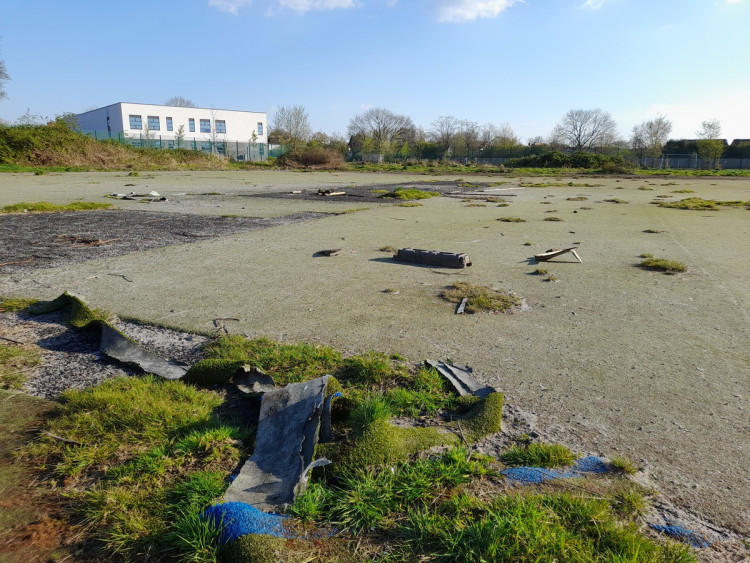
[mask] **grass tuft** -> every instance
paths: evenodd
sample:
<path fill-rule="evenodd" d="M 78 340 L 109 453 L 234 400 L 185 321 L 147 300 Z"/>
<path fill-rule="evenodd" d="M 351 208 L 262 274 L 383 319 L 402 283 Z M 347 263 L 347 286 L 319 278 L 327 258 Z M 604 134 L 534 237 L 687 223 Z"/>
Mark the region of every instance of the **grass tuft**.
<path fill-rule="evenodd" d="M 440 293 L 440 297 L 454 303 L 460 303 L 464 298 L 468 298 L 465 308 L 465 312 L 469 313 L 490 312 L 506 312 L 521 304 L 520 298 L 508 292 L 493 289 L 488 287 L 471 284 L 467 282 L 457 282 L 447 287 Z"/>
<path fill-rule="evenodd" d="M 507 216 L 505 217 L 501 217 L 496 220 L 498 221 L 512 223 L 519 223 L 526 222 L 526 220 L 522 218 L 518 217 Z"/>
<path fill-rule="evenodd" d="M 41 362 L 41 354 L 36 346 L 19 345 L 0 342 L 0 388 L 5 389 L 21 389 L 27 378 L 28 373 Z"/>
<path fill-rule="evenodd" d="M 551 468 L 562 467 L 572 464 L 578 456 L 564 446 L 556 444 L 536 443 L 531 443 L 527 445 L 512 447 L 501 454 L 500 458 L 502 462 L 510 466 L 525 466 Z"/>
<path fill-rule="evenodd" d="M 625 204 L 629 203 L 628 201 L 618 198 L 608 198 L 603 201 L 618 204 Z"/>
<path fill-rule="evenodd" d="M 682 263 L 677 261 L 649 256 L 638 265 L 644 269 L 661 271 L 667 274 L 673 274 L 683 272 L 687 270 L 687 266 Z"/>

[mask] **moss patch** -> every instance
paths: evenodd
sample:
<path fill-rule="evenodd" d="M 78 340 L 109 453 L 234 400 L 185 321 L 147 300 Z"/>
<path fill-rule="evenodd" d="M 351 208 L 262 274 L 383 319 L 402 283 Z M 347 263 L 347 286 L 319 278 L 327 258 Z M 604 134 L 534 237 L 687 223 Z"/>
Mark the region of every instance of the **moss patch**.
<path fill-rule="evenodd" d="M 0 301 L 0 312 L 19 312 L 39 302 L 37 299 L 15 298 L 2 298 Z"/>
<path fill-rule="evenodd" d="M 29 313 L 33 315 L 37 315 L 50 313 L 68 309 L 68 323 L 75 328 L 82 329 L 87 328 L 93 323 L 96 327 L 100 323 L 107 321 L 108 315 L 101 311 L 91 308 L 87 305 L 77 296 L 65 292 L 57 298 L 51 301 L 45 302 L 40 302 L 28 308 Z"/>
<path fill-rule="evenodd" d="M 351 445 L 342 447 L 338 459 L 334 459 L 333 470 L 335 474 L 352 471 L 358 468 L 396 463 L 407 461 L 411 456 L 435 446 L 453 445 L 459 443 L 456 435 L 440 431 L 436 428 L 425 428 L 397 427 L 390 423 L 387 419 L 379 418 L 366 427 Z"/>
<path fill-rule="evenodd" d="M 459 429 L 462 438 L 471 444 L 476 442 L 487 436 L 501 431 L 502 427 L 502 414 L 504 403 L 504 394 L 497 392 L 490 394 L 483 400 L 474 406 L 465 417 L 453 423 L 454 427 Z"/>
<path fill-rule="evenodd" d="M 661 271 L 668 274 L 673 274 L 683 272 L 687 270 L 686 265 L 677 261 L 653 257 L 651 256 L 640 262 L 639 266 L 644 269 L 651 270 Z"/>

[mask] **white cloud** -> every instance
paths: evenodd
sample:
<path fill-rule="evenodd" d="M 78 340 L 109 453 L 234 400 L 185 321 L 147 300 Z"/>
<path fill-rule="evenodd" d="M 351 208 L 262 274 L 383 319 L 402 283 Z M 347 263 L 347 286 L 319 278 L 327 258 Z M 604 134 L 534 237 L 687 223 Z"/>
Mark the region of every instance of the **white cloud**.
<path fill-rule="evenodd" d="M 738 4 L 744 1 L 742 0 L 725 0 L 730 4 Z"/>
<path fill-rule="evenodd" d="M 238 10 L 243 7 L 252 4 L 252 0 L 209 0 L 209 6 L 217 8 L 221 11 L 233 14 L 234 15 L 238 15 Z"/>
<path fill-rule="evenodd" d="M 438 0 L 436 7 L 436 17 L 439 22 L 462 22 L 471 21 L 481 18 L 495 18 L 502 12 L 513 5 L 525 1 L 523 0 Z"/>
<path fill-rule="evenodd" d="M 314 10 L 320 10 L 343 9 L 355 7 L 357 4 L 356 0 L 277 0 L 280 5 L 289 9 L 303 13 Z"/>

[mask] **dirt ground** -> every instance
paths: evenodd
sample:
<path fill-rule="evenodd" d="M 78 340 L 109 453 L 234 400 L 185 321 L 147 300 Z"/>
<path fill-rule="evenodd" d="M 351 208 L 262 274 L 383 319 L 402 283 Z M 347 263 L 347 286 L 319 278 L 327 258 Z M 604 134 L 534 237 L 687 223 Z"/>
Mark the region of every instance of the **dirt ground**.
<path fill-rule="evenodd" d="M 87 245 L 85 262 L 61 257 L 59 262 L 13 264 L 14 270 L 0 270 L 0 294 L 48 299 L 68 290 L 79 294 L 92 305 L 119 314 L 195 330 L 214 331 L 213 318 L 238 318 L 227 328 L 240 334 L 329 344 L 345 351 L 375 349 L 400 353 L 412 360 L 447 359 L 474 367 L 477 377 L 505 392 L 507 402 L 529 414 L 542 434 L 585 454 L 630 456 L 673 503 L 709 521 L 750 537 L 750 467 L 748 399 L 750 395 L 750 292 L 749 288 L 750 212 L 741 207 L 716 211 L 688 211 L 660 208 L 650 202 L 694 196 L 722 200 L 750 200 L 750 180 L 709 178 L 580 178 L 432 177 L 376 174 L 255 172 L 161 173 L 135 179 L 119 174 L 0 175 L 0 205 L 25 201 L 104 201 L 107 193 L 149 189 L 167 196 L 168 202 L 115 201 L 119 212 L 110 213 L 142 224 L 141 217 L 170 217 L 163 232 L 205 232 L 181 227 L 175 216 L 216 217 L 229 224 L 242 218 L 313 217 L 252 230 L 242 228 L 219 236 L 169 239 L 168 245 L 108 256 L 107 245 Z M 453 315 L 454 307 L 438 298 L 439 290 L 456 279 L 511 290 L 525 299 L 529 310 L 515 315 Z M 50 220 L 48 229 L 31 227 L 37 216 L 0 216 L 0 229 L 26 240 L 27 249 L 0 254 L 0 262 L 28 260 L 36 243 L 44 242 L 54 257 L 59 234 L 99 240 L 129 238 L 127 232 L 73 229 Z M 443 197 L 420 201 L 420 207 L 400 207 L 363 194 L 372 189 L 425 182 L 447 192 L 460 183 L 484 184 L 460 189 L 506 200 L 506 208 L 495 201 Z M 394 263 L 384 246 L 421 248 L 468 253 L 475 264 L 462 272 Z M 564 256 L 544 265 L 559 281 L 545 282 L 535 274 L 534 252 L 577 244 L 583 264 Z M 686 263 L 689 271 L 673 277 L 635 267 L 642 252 Z M 341 199 L 314 195 L 319 188 L 361 192 Z M 342 247 L 335 257 L 315 256 L 320 249 Z M 501 222 L 504 216 L 524 217 L 524 223 Z"/>

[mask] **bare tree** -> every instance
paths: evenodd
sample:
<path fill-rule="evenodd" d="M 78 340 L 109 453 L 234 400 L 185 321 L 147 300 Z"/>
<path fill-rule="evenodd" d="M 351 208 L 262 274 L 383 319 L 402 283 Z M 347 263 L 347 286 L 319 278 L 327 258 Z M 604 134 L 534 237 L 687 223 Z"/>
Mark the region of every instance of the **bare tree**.
<path fill-rule="evenodd" d="M 703 121 L 701 124 L 701 128 L 696 132 L 697 138 L 706 140 L 713 139 L 718 139 L 721 134 L 721 125 L 719 121 L 715 119 L 708 121 Z"/>
<path fill-rule="evenodd" d="M 164 105 L 179 107 L 191 108 L 195 108 L 196 104 L 192 101 L 188 99 L 181 96 L 172 96 L 164 102 Z"/>
<path fill-rule="evenodd" d="M 519 146 L 521 143 L 520 139 L 516 134 L 512 127 L 507 123 L 502 123 L 498 129 L 493 144 L 501 148 L 510 148 Z"/>
<path fill-rule="evenodd" d="M 669 137 L 672 127 L 672 123 L 665 117 L 660 115 L 653 119 L 634 126 L 631 138 L 631 146 L 634 150 L 638 150 L 650 157 L 656 158 L 662 154 L 663 148 Z"/>
<path fill-rule="evenodd" d="M 372 108 L 352 118 L 347 129 L 350 136 L 362 138 L 366 141 L 371 140 L 372 147 L 375 151 L 384 152 L 394 149 L 402 143 L 415 136 L 415 128 L 411 119 L 407 116 L 397 114 L 385 108 Z"/>
<path fill-rule="evenodd" d="M 582 109 L 571 110 L 566 113 L 562 120 L 553 130 L 551 135 L 552 141 L 563 144 L 576 150 L 588 150 L 608 146 L 616 142 L 618 134 L 616 123 L 610 113 L 597 108 L 588 110 Z"/>
<path fill-rule="evenodd" d="M 461 127 L 461 121 L 453 116 L 441 116 L 431 124 L 431 129 L 428 134 L 429 138 L 445 150 L 449 148 L 452 144 Z"/>
<path fill-rule="evenodd" d="M 11 79 L 7 71 L 4 61 L 0 60 L 0 99 L 7 98 L 7 94 L 5 90 L 5 83 Z"/>
<path fill-rule="evenodd" d="M 275 134 L 282 138 L 282 143 L 290 145 L 293 150 L 299 148 L 309 140 L 312 134 L 312 130 L 309 123 L 309 116 L 304 106 L 300 105 L 284 106 L 279 107 L 274 116 L 272 121 Z"/>

